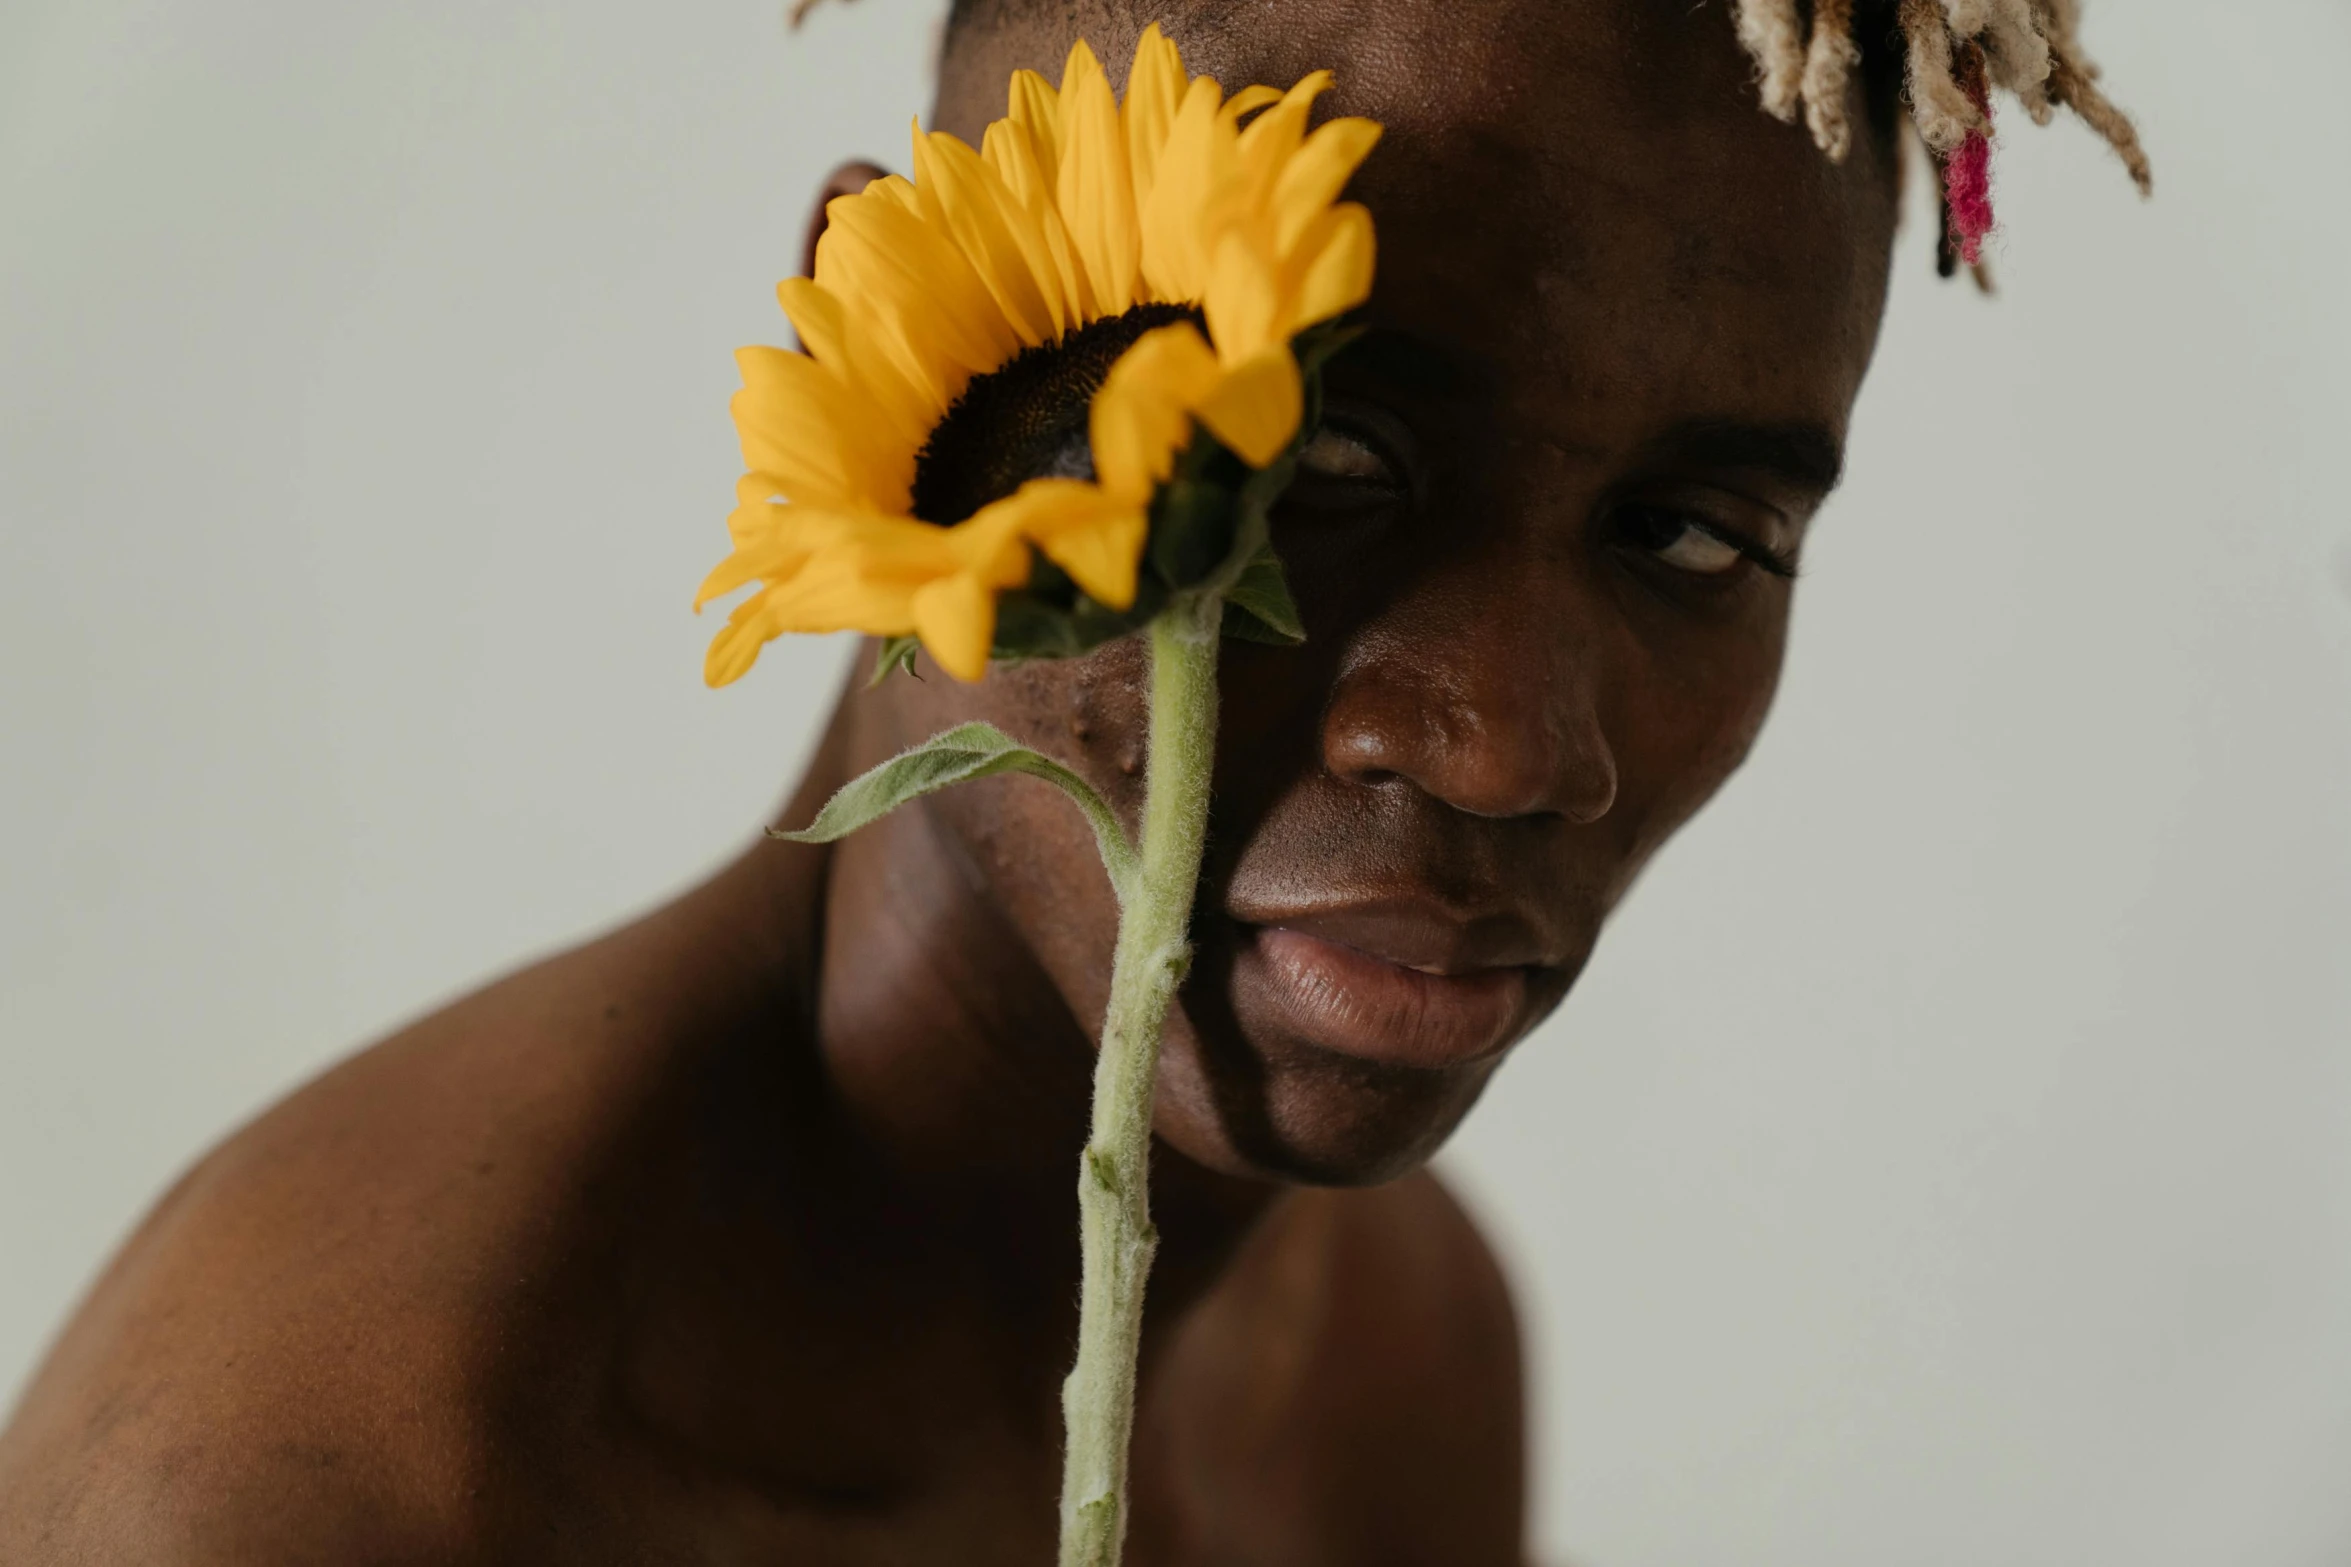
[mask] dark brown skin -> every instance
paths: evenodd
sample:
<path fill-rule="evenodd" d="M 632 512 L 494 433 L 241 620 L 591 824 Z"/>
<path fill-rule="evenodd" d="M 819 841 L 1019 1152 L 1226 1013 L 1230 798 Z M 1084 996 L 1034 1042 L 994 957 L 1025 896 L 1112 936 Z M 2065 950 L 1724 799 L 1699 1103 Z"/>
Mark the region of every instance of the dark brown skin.
<path fill-rule="evenodd" d="M 1389 134 L 1355 187 L 1380 222 L 1379 342 L 1333 373 L 1333 422 L 1358 441 L 1304 483 L 1276 527 L 1312 636 L 1298 651 L 1227 644 L 1219 772 L 1195 966 L 1167 1039 L 1153 1195 L 1164 1244 L 1151 1287 L 1131 1560 L 1138 1564 L 1517 1566 L 1524 1550 L 1521 1376 L 1508 1292 L 1482 1241 L 1421 1164 L 1465 1114 L 1508 1046 L 1565 995 L 1610 909 L 1650 855 L 1738 766 L 1766 713 L 1780 666 L 1791 585 L 1687 529 L 1792 551 L 1826 488 L 1882 309 L 1896 182 L 1886 146 L 1865 142 L 1841 170 L 1759 113 L 1721 8 L 1646 0 L 1304 0 L 1171 26 L 1193 66 L 1234 85 L 1336 69 L 1332 111 L 1373 115 Z M 1040 1564 L 1053 1558 L 1060 1383 L 1074 1340 L 1076 1165 L 1115 912 L 1075 813 L 1031 780 L 967 786 L 826 851 L 764 843 L 679 903 L 463 1001 L 330 1072 L 211 1154 L 165 1198 L 74 1319 L 0 1442 L 0 1560 L 13 1567 L 575 1563 Z M 852 773 L 948 723 L 983 716 L 1071 764 L 1131 815 L 1139 804 L 1143 657 L 1131 642 L 1071 663 L 852 688 L 783 820 L 797 823 Z M 976 142 L 1016 64 L 1056 72 L 1075 26 L 1120 68 L 1133 25 L 1052 6 L 1053 20 L 963 39 L 946 64 L 937 123 Z M 1425 1016 L 1318 993 L 1268 956 L 1282 939 L 1383 994 L 1430 997 Z"/>

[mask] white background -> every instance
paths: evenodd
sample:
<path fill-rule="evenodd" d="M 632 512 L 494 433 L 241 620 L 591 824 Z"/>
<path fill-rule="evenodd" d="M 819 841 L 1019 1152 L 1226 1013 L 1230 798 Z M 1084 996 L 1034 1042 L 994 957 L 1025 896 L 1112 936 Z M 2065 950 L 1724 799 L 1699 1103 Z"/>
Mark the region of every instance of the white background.
<path fill-rule="evenodd" d="M 2157 156 L 2162 195 L 2146 208 L 2084 130 L 2013 134 L 2002 156 L 2005 298 L 1935 285 L 1914 223 L 1846 488 L 1818 530 L 1782 703 L 1753 762 L 1640 887 L 1565 1012 L 1524 1050 L 1448 1157 L 1511 1255 L 1538 1359 L 1541 1543 L 1584 1567 L 2341 1566 L 2351 1554 L 2351 508 L 2346 506 L 2351 9 L 2337 0 L 2134 0 L 2093 17 L 2093 38 Z M 273 1095 L 424 1005 L 662 897 L 733 851 L 795 770 L 844 655 L 837 643 L 778 648 L 744 687 L 707 694 L 689 592 L 719 552 L 736 458 L 726 410 L 737 343 L 780 340 L 771 284 L 792 267 L 808 192 L 841 155 L 901 156 L 907 117 L 925 106 L 931 4 L 868 0 L 786 38 L 773 1 L 664 8 L 606 0 L 327 5 L 268 0 L 6 0 L 0 40 L 0 1396 L 18 1382 L 100 1258 L 176 1168 Z"/>

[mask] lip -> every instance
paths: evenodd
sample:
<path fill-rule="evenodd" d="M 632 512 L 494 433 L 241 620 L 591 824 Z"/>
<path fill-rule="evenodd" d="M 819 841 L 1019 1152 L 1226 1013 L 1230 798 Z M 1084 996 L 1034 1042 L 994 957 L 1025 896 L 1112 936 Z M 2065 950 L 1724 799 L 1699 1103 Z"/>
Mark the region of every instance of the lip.
<path fill-rule="evenodd" d="M 1530 995 L 1530 969 L 1524 963 L 1463 965 L 1459 952 L 1438 956 L 1438 949 L 1462 946 L 1457 933 L 1440 927 L 1383 919 L 1367 922 L 1387 928 L 1377 951 L 1340 939 L 1342 927 L 1361 928 L 1367 921 L 1339 919 L 1250 927 L 1235 958 L 1235 1003 L 1245 1017 L 1324 1050 L 1376 1064 L 1438 1070 L 1469 1065 L 1497 1055 L 1517 1037 Z"/>

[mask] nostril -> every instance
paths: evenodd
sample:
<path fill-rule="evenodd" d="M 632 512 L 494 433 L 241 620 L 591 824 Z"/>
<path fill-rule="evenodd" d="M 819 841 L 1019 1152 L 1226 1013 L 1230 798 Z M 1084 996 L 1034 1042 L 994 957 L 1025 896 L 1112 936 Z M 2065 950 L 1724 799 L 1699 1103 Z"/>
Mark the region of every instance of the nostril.
<path fill-rule="evenodd" d="M 1334 714 L 1334 721 L 1327 723 L 1324 741 L 1324 762 L 1328 771 L 1339 778 L 1366 785 L 1376 785 L 1404 775 L 1400 767 L 1400 749 L 1397 739 L 1384 724 L 1339 721 Z"/>

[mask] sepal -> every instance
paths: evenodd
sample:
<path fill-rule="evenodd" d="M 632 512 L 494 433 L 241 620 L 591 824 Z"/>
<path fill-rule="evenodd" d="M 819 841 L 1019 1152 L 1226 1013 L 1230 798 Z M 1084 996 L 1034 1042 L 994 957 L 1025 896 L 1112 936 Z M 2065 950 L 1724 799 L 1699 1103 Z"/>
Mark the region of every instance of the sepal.
<path fill-rule="evenodd" d="M 919 638 L 911 634 L 886 638 L 877 657 L 875 668 L 868 684 L 869 688 L 883 684 L 892 674 L 902 671 L 913 678 L 921 678 L 915 667 L 915 659 L 921 645 Z"/>
<path fill-rule="evenodd" d="M 1307 638 L 1278 556 L 1268 543 L 1250 560 L 1225 594 L 1222 627 L 1224 636 L 1272 645 L 1297 646 Z"/>

